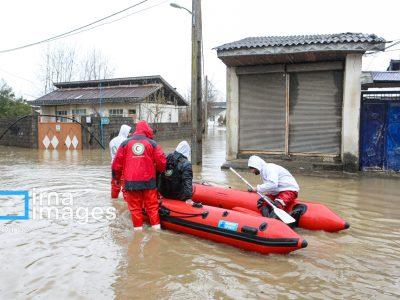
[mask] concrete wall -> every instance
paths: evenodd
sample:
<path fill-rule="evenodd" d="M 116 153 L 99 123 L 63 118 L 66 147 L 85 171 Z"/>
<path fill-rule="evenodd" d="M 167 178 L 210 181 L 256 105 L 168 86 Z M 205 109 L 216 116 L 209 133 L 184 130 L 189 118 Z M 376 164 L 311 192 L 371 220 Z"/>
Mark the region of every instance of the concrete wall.
<path fill-rule="evenodd" d="M 226 160 L 231 160 L 236 159 L 238 154 L 239 130 L 239 84 L 238 77 L 236 73 L 236 68 L 232 67 L 227 67 L 226 81 L 227 79 L 226 88 L 227 109 L 226 114 L 227 124 L 226 126 L 227 130 L 226 139 Z"/>
<path fill-rule="evenodd" d="M 161 104 L 143 103 L 140 106 L 140 119 L 145 120 L 150 123 L 175 123 L 179 122 L 179 106 Z"/>
<path fill-rule="evenodd" d="M 360 131 L 359 127 L 360 121 L 360 108 L 361 86 L 362 58 L 362 54 L 347 54 L 346 58 L 344 75 L 343 94 L 342 131 L 342 159 L 344 170 L 354 172 L 359 170 L 359 135 Z"/>
<path fill-rule="evenodd" d="M 191 135 L 191 123 L 163 123 L 161 124 L 150 124 L 151 127 L 157 129 L 155 136 L 155 140 L 184 139 L 188 139 Z M 103 139 L 102 143 L 107 149 L 109 143 L 111 139 L 117 135 L 119 131 L 122 124 L 126 124 L 134 128 L 135 126 L 132 118 L 116 117 L 110 117 L 110 124 L 106 125 L 103 125 Z M 94 136 L 101 140 L 100 136 L 100 118 L 91 118 L 91 123 L 86 123 L 86 118 L 82 117 L 82 122 Z M 100 147 L 96 141 L 90 138 L 90 134 L 84 128 L 82 131 L 82 140 L 84 148 L 98 148 Z"/>
<path fill-rule="evenodd" d="M 8 127 L 9 129 L 0 141 L 0 145 L 11 146 L 26 148 L 38 148 L 37 139 L 37 133 L 38 129 L 37 124 L 37 116 L 30 116 L 21 120 L 14 125 L 10 127 L 9 126 L 15 122 L 20 117 L 0 117 L 0 137 Z"/>

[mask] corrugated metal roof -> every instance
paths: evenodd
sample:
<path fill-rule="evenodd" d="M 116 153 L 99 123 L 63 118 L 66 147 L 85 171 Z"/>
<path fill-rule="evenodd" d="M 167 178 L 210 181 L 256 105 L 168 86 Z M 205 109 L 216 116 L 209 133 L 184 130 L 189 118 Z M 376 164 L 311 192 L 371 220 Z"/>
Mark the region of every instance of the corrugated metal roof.
<path fill-rule="evenodd" d="M 229 43 L 214 48 L 219 51 L 224 50 L 247 48 L 248 49 L 253 48 L 264 47 L 287 46 L 309 45 L 316 44 L 331 44 L 354 43 L 386 43 L 385 39 L 381 38 L 374 34 L 350 33 L 341 33 L 337 34 L 306 35 L 284 36 L 275 36 L 253 37 L 244 38 L 244 39 Z"/>
<path fill-rule="evenodd" d="M 400 72 L 398 71 L 372 71 L 374 72 L 369 72 L 371 75 L 374 82 L 378 82 L 383 81 L 387 82 L 389 81 L 391 82 L 400 81 Z"/>
<path fill-rule="evenodd" d="M 73 104 L 95 103 L 99 103 L 101 98 L 103 103 L 116 102 L 139 102 L 162 87 L 162 84 L 152 84 L 150 85 L 144 85 L 112 86 L 108 86 L 100 88 L 98 87 L 72 88 L 66 88 L 58 89 L 35 100 L 30 102 L 30 104 L 37 105 L 50 105 Z"/>

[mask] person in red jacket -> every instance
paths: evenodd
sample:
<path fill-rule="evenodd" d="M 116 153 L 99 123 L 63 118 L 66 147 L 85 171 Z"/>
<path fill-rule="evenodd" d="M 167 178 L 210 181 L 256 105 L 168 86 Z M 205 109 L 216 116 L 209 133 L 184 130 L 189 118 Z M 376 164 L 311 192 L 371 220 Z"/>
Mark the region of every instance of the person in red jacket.
<path fill-rule="evenodd" d="M 133 135 L 121 144 L 113 161 L 112 168 L 112 175 L 114 179 L 119 181 L 123 175 L 126 194 L 125 200 L 131 213 L 133 225 L 135 230 L 141 230 L 143 221 L 142 208 L 144 206 L 150 221 L 151 226 L 156 229 L 160 229 L 160 219 L 158 213 L 158 204 L 156 184 L 156 173 L 164 172 L 166 167 L 166 157 L 162 149 L 153 139 L 154 136 L 153 131 L 149 126 L 146 121 L 139 121 L 136 125 L 136 129 Z"/>

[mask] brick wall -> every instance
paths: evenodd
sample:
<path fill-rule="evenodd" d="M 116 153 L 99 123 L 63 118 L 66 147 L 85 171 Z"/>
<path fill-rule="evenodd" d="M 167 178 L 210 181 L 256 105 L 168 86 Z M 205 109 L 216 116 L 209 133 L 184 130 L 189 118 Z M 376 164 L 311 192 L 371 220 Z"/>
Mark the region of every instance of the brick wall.
<path fill-rule="evenodd" d="M 155 139 L 159 141 L 163 140 L 174 139 L 187 138 L 191 136 L 191 123 L 162 123 L 160 124 L 150 124 L 151 127 L 156 129 Z M 102 143 L 107 149 L 109 143 L 112 138 L 118 135 L 121 125 L 126 124 L 134 128 L 135 126 L 133 122 L 132 118 L 126 117 L 110 117 L 110 123 L 106 125 L 103 125 L 103 139 Z M 86 123 L 86 119 L 84 116 L 82 119 L 82 124 L 85 125 L 90 132 L 101 141 L 100 134 L 100 118 L 96 117 L 91 117 L 91 123 Z M 95 140 L 90 138 L 90 134 L 88 133 L 86 129 L 82 129 L 82 139 L 84 148 L 98 148 L 100 147 Z"/>
<path fill-rule="evenodd" d="M 10 127 L 9 126 L 15 122 L 19 117 L 0 117 L 0 136 L 4 133 L 7 128 L 9 129 L 0 141 L 0 145 L 20 147 L 27 148 L 38 148 L 37 140 L 38 124 L 37 120 L 37 116 L 29 116 L 19 121 L 14 125 Z"/>
<path fill-rule="evenodd" d="M 37 116 L 30 116 L 21 120 L 11 127 L 5 135 L 0 141 L 0 145 L 12 146 L 38 149 L 38 143 L 37 138 L 38 130 L 38 125 Z M 162 140 L 186 138 L 191 136 L 191 123 L 163 123 L 161 124 L 150 124 L 151 127 L 157 129 L 155 137 L 156 140 Z M 134 126 L 132 118 L 120 117 L 110 117 L 110 124 L 106 125 L 103 125 L 103 143 L 107 150 L 108 146 L 110 140 L 117 135 L 122 124 L 127 124 L 134 128 Z M 82 124 L 100 140 L 100 118 L 91 118 L 91 123 L 86 123 L 86 118 L 82 116 Z M 90 138 L 90 135 L 86 129 L 82 127 L 82 136 L 83 148 L 98 148 L 100 147 L 96 141 Z M 13 123 L 19 118 L 17 117 L 0 117 L 0 135 Z"/>

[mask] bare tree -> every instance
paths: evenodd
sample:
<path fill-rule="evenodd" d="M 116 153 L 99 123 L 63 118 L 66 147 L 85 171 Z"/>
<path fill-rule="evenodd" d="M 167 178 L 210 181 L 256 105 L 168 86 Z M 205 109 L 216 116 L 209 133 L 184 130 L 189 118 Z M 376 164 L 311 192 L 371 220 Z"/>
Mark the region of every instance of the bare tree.
<path fill-rule="evenodd" d="M 161 122 L 164 115 L 167 111 L 167 110 L 164 105 L 167 104 L 167 101 L 163 91 L 163 89 L 159 89 L 157 92 L 150 96 L 146 99 L 143 106 L 142 107 L 146 109 L 147 113 L 146 117 L 146 121 L 149 123 L 154 123 L 156 124 Z"/>
<path fill-rule="evenodd" d="M 43 84 L 44 94 L 54 90 L 53 82 L 59 82 L 70 81 L 74 79 L 75 70 L 76 56 L 75 49 L 64 46 L 60 46 L 56 48 L 52 48 L 49 46 L 46 51 L 43 57 L 43 62 L 40 67 L 40 79 Z"/>
<path fill-rule="evenodd" d="M 114 74 L 114 68 L 110 66 L 107 59 L 103 56 L 99 50 L 94 49 L 87 54 L 85 58 L 81 63 L 81 80 L 95 80 L 109 78 Z"/>
<path fill-rule="evenodd" d="M 220 99 L 220 92 L 216 87 L 214 83 L 206 77 L 205 81 L 203 83 L 203 93 L 204 97 L 203 102 L 203 111 L 202 116 L 204 125 L 203 130 L 205 130 L 207 122 L 206 117 L 207 115 L 207 119 L 210 116 L 212 108 L 212 103 L 214 102 L 218 102 Z"/>
<path fill-rule="evenodd" d="M 218 102 L 218 101 L 220 98 L 220 92 L 216 87 L 215 85 L 211 80 L 207 79 L 207 83 L 205 80 L 203 83 L 203 95 L 204 95 L 208 97 L 204 99 L 207 99 L 207 102 Z M 206 84 L 208 84 L 207 89 L 207 96 L 206 94 L 205 92 L 206 88 Z"/>
<path fill-rule="evenodd" d="M 63 45 L 59 45 L 55 47 L 49 46 L 43 56 L 42 63 L 39 72 L 40 80 L 43 85 L 43 92 L 48 93 L 55 89 L 53 83 L 60 82 L 66 82 L 76 80 L 92 80 L 109 78 L 114 74 L 114 69 L 110 64 L 107 59 L 103 56 L 99 50 L 94 49 L 86 54 L 83 58 L 79 58 L 74 48 Z"/>

